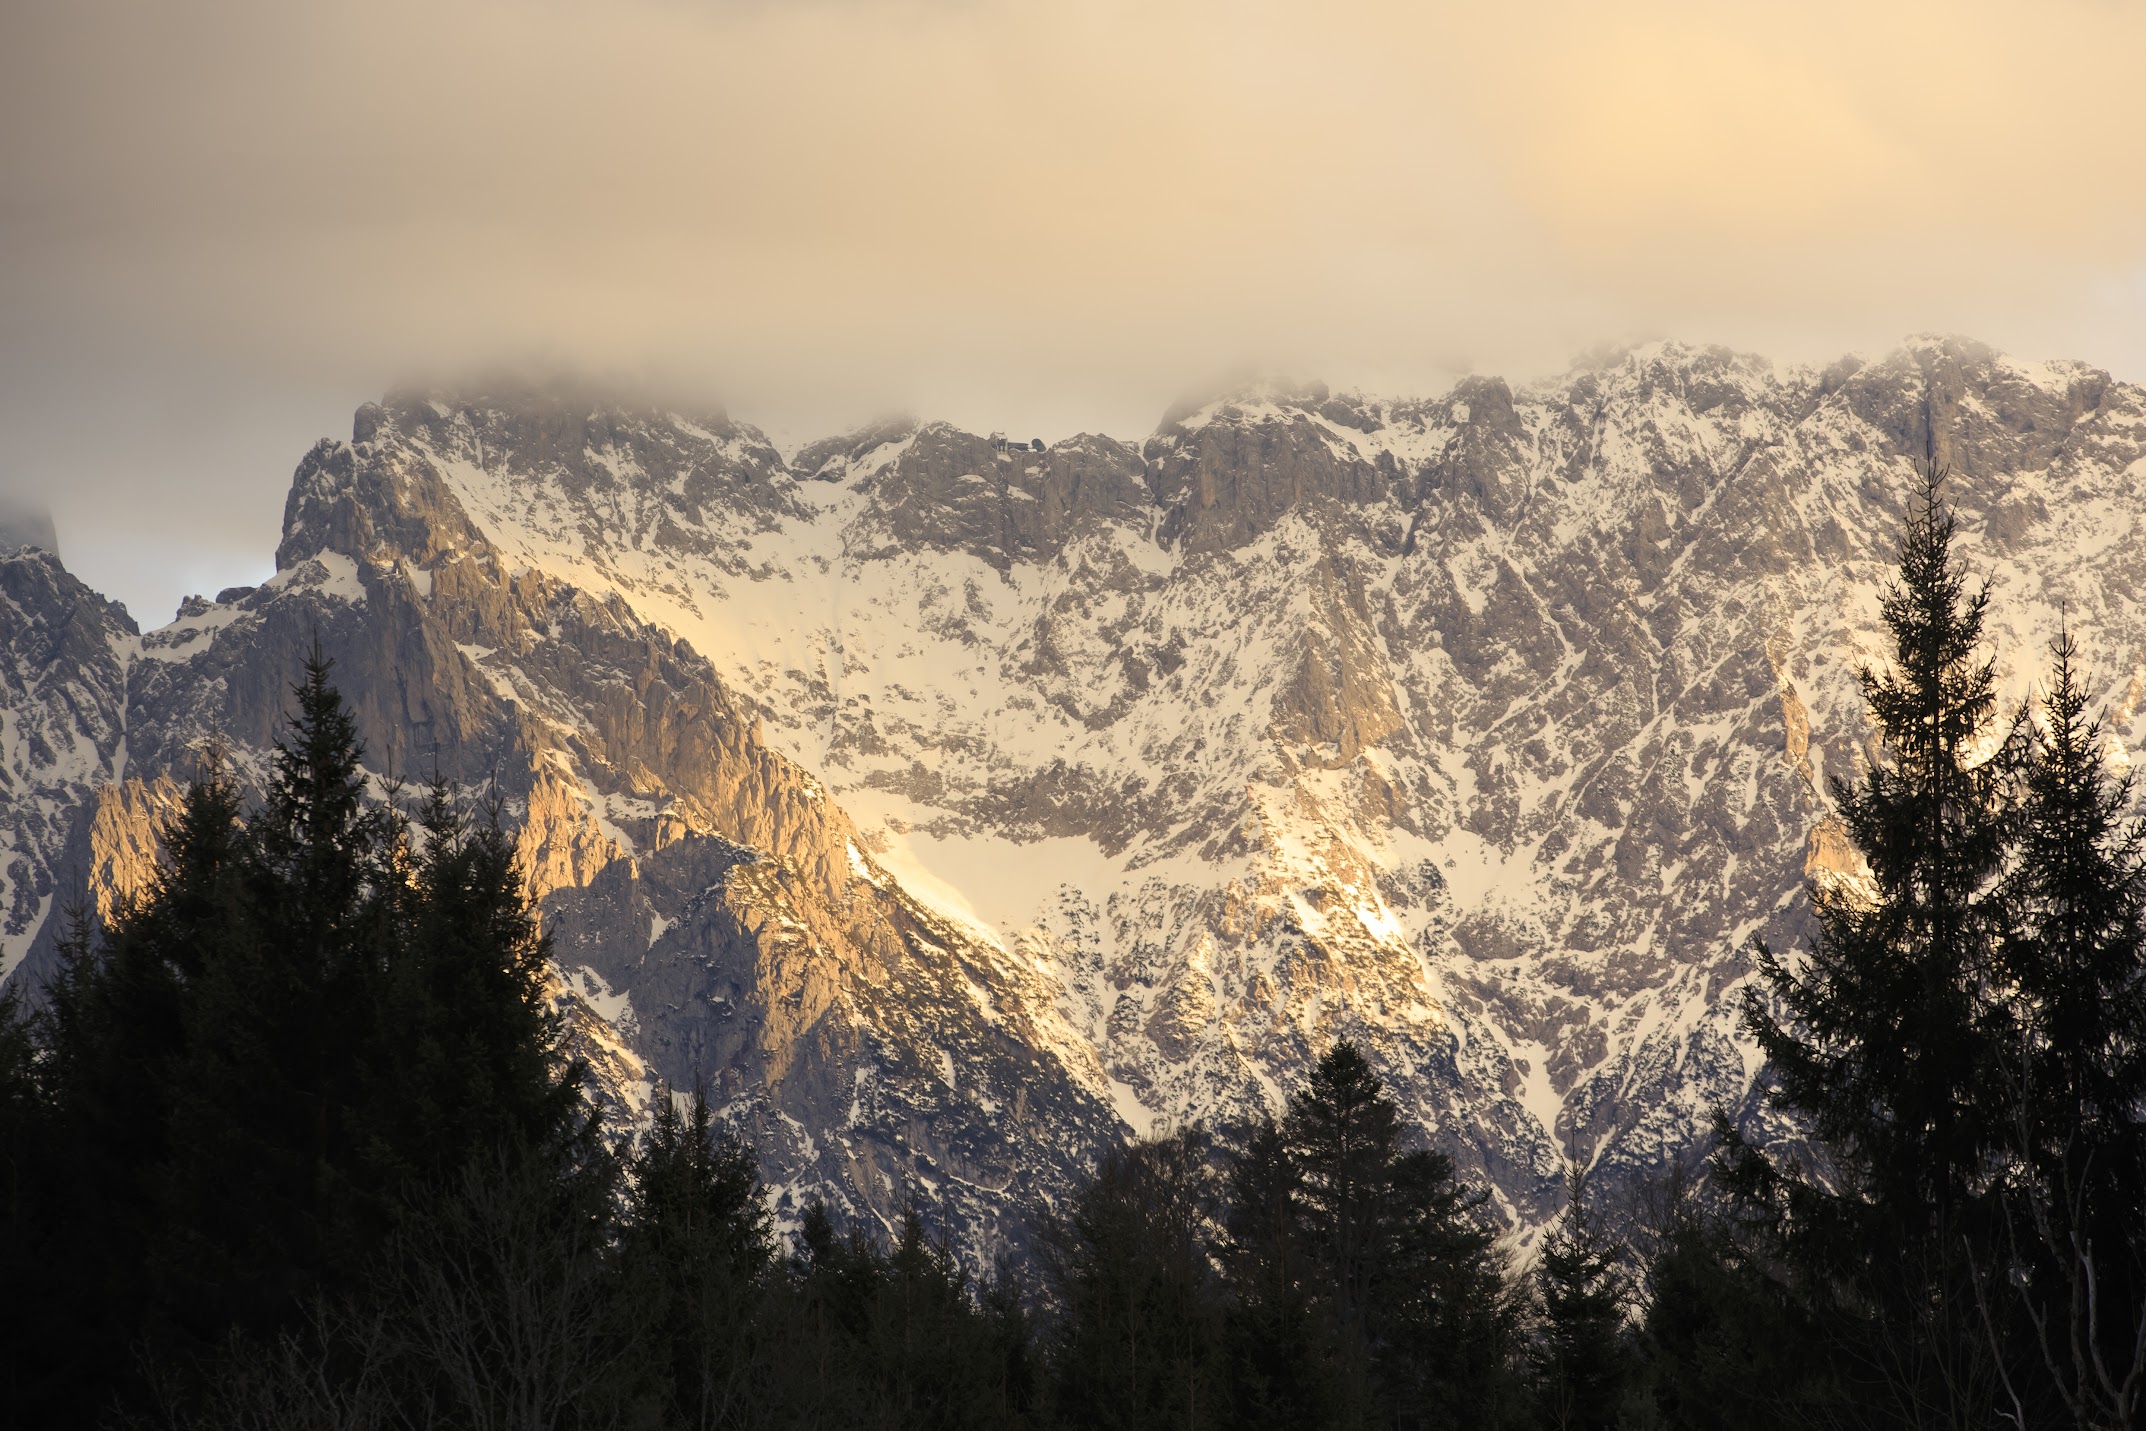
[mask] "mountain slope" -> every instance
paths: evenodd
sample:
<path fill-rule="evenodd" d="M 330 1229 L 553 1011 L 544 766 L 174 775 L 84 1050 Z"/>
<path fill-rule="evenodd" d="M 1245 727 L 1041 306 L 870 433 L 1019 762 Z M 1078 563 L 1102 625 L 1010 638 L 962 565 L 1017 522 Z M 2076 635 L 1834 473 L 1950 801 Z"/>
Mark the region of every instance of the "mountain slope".
<path fill-rule="evenodd" d="M 890 1217 L 915 1195 L 987 1247 L 1007 1213 L 1054 1197 L 1115 1122 L 1080 1077 L 1038 1052 L 1030 1005 L 1053 1017 L 1032 976 L 907 898 L 859 849 L 850 823 L 811 776 L 768 747 L 705 662 L 674 638 L 637 620 L 624 603 L 503 562 L 440 484 L 356 447 L 323 443 L 299 467 L 273 581 L 186 605 L 174 625 L 137 639 L 113 635 L 84 659 L 47 661 L 42 687 L 106 694 L 111 735 L 96 789 L 76 778 L 69 834 L 36 844 L 32 802 L 11 803 L 8 818 L 54 866 L 79 845 L 130 852 L 100 868 L 67 867 L 108 903 L 148 877 L 158 823 L 204 742 L 216 742 L 242 778 L 259 779 L 296 665 L 315 639 L 332 660 L 384 795 L 392 778 L 438 771 L 465 788 L 491 794 L 517 829 L 523 868 L 557 942 L 561 993 L 607 1097 L 628 1112 L 644 1106 L 658 1080 L 683 1089 L 704 1077 L 728 1098 L 791 1200 L 827 1195 L 854 1212 Z M 60 921 L 50 919 L 14 976 L 33 989 L 54 970 Z M 52 559 L 36 552 L 0 568 L 14 585 L 66 586 Z"/>

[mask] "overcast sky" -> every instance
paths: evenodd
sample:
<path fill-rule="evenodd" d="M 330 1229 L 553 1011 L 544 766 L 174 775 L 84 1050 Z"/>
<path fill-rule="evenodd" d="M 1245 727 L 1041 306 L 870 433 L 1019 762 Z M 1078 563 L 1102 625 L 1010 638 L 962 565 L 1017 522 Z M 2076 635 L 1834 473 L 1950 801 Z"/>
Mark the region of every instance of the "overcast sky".
<path fill-rule="evenodd" d="M 505 362 L 570 368 L 719 404 L 791 441 L 899 408 L 1049 438 L 1088 428 L 1139 437 L 1173 398 L 1249 369 L 1385 390 L 1434 390 L 1465 369 L 1538 376 L 1597 344 L 1663 335 L 1803 360 L 1883 350 L 1911 331 L 1962 331 L 2028 357 L 2078 357 L 2146 379 L 2146 6 L 2135 0 L 1781 0 L 1593 3 L 1192 0 L 652 0 L 261 4 L 0 0 L 0 494 L 46 501 L 71 568 L 158 625 L 182 595 L 267 575 L 290 471 L 316 437 L 347 434 L 351 409 L 389 384 Z"/>

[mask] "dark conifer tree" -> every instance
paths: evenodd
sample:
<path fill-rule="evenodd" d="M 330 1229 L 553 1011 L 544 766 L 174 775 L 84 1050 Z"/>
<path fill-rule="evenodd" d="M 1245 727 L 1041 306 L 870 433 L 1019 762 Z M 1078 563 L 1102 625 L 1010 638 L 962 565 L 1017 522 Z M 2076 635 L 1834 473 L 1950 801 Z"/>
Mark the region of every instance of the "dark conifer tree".
<path fill-rule="evenodd" d="M 1632 1290 L 1625 1248 L 1608 1232 L 1589 1198 L 1586 1172 L 1576 1164 L 1569 1170 L 1567 1206 L 1544 1237 L 1536 1273 L 1542 1318 L 1532 1351 L 1543 1424 L 1557 1431 L 1608 1431 L 1619 1421 L 1630 1360 L 1624 1327 Z"/>
<path fill-rule="evenodd" d="M 1978 1264 L 1990 1332 L 2012 1331 L 2007 1389 L 2022 1415 L 2045 1396 L 2078 1426 L 2135 1425 L 2146 1397 L 2146 825 L 2127 817 L 2134 792 L 2129 774 L 2112 778 L 2076 667 L 2076 646 L 2067 630 L 2055 643 L 2053 671 L 2022 775 L 2015 864 L 2005 887 L 2009 928 L 2001 959 L 2000 1139 L 2011 1164 L 2002 1189 L 2008 1236 L 2003 1245 L 1984 1249 Z"/>
<path fill-rule="evenodd" d="M 1485 1195 L 1459 1187 L 1449 1158 L 1430 1150 L 1403 1151 L 1399 1113 L 1357 1048 L 1342 1042 L 1325 1055 L 1277 1128 L 1256 1132 L 1232 1176 L 1229 1257 L 1237 1300 L 1231 1344 L 1233 1371 L 1240 1372 L 1241 1424 L 1436 1425 L 1493 1425 L 1505 1414 L 1517 1311 L 1480 1214 Z"/>
<path fill-rule="evenodd" d="M 1308 1244 L 1316 1250 L 1335 1319 L 1346 1339 L 1361 1346 L 1373 1315 L 1374 1293 L 1387 1261 L 1393 1168 L 1399 1152 L 1400 1115 L 1355 1045 L 1343 1041 L 1321 1058 L 1307 1087 L 1292 1100 L 1282 1126 L 1285 1144 L 1298 1172 L 1297 1203 Z"/>
<path fill-rule="evenodd" d="M 59 1282 L 51 1204 L 52 1130 L 35 1040 L 15 988 L 0 989 L 0 1288 L 8 1289 L 0 1298 L 0 1407 L 26 1407 L 29 1421 L 40 1424 L 55 1408 L 47 1401 L 54 1389 L 36 1358 L 46 1353 L 43 1323 L 68 1294 Z"/>
<path fill-rule="evenodd" d="M 931 1428 L 1012 1428 L 1033 1424 L 1035 1377 L 1027 1318 L 1004 1286 L 978 1292 L 949 1247 L 930 1236 L 916 1207 L 905 1210 L 892 1245 L 883 1246 L 857 1228 L 840 1234 L 824 1208 L 814 1205 L 805 1215 L 789 1277 L 772 1291 L 766 1334 L 776 1342 L 773 1395 L 779 1424 L 820 1424 L 921 1431 Z"/>
<path fill-rule="evenodd" d="M 989 1423 L 1009 1428 L 1051 1425 L 1044 1384 L 1043 1349 L 1030 1304 L 1039 1286 L 1032 1267 L 1000 1257 L 976 1298 L 982 1327 L 977 1378 L 981 1417 Z"/>
<path fill-rule="evenodd" d="M 715 1130 L 704 1090 L 696 1087 L 689 1110 L 682 1115 L 671 1097 L 663 1097 L 642 1147 L 627 1164 L 628 1197 L 617 1246 L 621 1291 L 654 1347 L 665 1425 L 685 1431 L 740 1424 L 755 1395 L 755 1325 L 774 1254 L 769 1217 L 753 1155 L 737 1141 Z"/>
<path fill-rule="evenodd" d="M 415 852 L 397 847 L 407 871 L 385 887 L 396 906 L 382 964 L 373 970 L 378 1019 L 360 1056 L 367 1097 L 358 1111 L 369 1179 L 386 1197 L 408 1182 L 446 1182 L 474 1154 L 503 1143 L 521 1148 L 562 1150 L 577 1137 L 592 1136 L 582 1098 L 585 1070 L 563 1053 L 563 1025 L 549 995 L 549 950 L 528 900 L 512 843 L 494 820 L 468 821 L 444 782 L 434 780 L 421 810 Z"/>
<path fill-rule="evenodd" d="M 763 1318 L 769 1339 L 780 1350 L 772 1359 L 771 1399 L 799 1423 L 842 1424 L 845 1416 L 854 1420 L 871 1395 L 861 1347 L 884 1273 L 878 1249 L 855 1226 L 843 1233 L 824 1205 L 816 1201 L 805 1208 L 783 1273 L 771 1284 Z"/>
<path fill-rule="evenodd" d="M 2007 852 L 2008 804 L 2018 725 L 2003 720 L 1982 633 L 1988 589 L 1972 589 L 1952 550 L 1956 524 L 1933 476 L 1924 482 L 1901 545 L 1898 576 L 1880 602 L 1895 653 L 1890 668 L 1860 673 L 1883 752 L 1859 782 L 1835 780 L 1840 811 L 1869 877 L 1813 887 L 1818 933 L 1800 967 L 1760 946 L 1760 981 L 1746 992 L 1744 1023 L 1766 1054 L 1771 1102 L 1800 1121 L 1820 1158 L 1815 1168 L 1761 1156 L 1722 1122 L 1721 1171 L 1750 1207 L 1769 1210 L 1786 1264 L 1837 1335 L 1835 1349 L 1871 1419 L 1972 1418 L 1995 1391 L 1994 1369 L 1972 1308 L 1964 1240 L 1986 1236 L 1995 1137 L 1993 1090 L 1998 1071 L 1991 992 L 2005 919 L 1997 889 Z"/>
<path fill-rule="evenodd" d="M 1641 1380 L 1642 1398 L 1628 1419 L 1636 1428 L 1655 1423 L 1679 1431 L 1782 1431 L 1813 1426 L 1854 1424 L 1855 1417 L 1844 1412 L 1829 1373 L 1833 1343 L 1814 1321 L 1813 1310 L 1754 1244 L 1721 1210 L 1686 1197 L 1668 1209 L 1645 1259 L 1631 1375 Z"/>
<path fill-rule="evenodd" d="M 226 946 L 234 913 L 249 901 L 246 838 L 238 790 L 212 749 L 162 834 L 166 856 L 144 897 L 112 911 L 109 928 L 95 936 L 86 914 L 75 918 L 36 1030 L 44 1051 L 43 1091 L 48 1103 L 48 1161 L 39 1173 L 46 1271 L 60 1292 L 41 1308 L 33 1340 L 17 1348 L 26 1377 L 40 1386 L 30 1402 L 50 1409 L 50 1425 L 85 1425 L 108 1404 L 139 1392 L 140 1355 L 163 1334 L 169 1319 L 157 1272 L 169 1240 L 163 1201 L 181 1073 L 189 1052 L 188 990 Z"/>
<path fill-rule="evenodd" d="M 196 966 L 182 973 L 183 1050 L 173 1067 L 170 1141 L 159 1177 L 157 1209 L 165 1230 L 151 1260 L 162 1308 L 180 1334 L 210 1346 L 232 1325 L 263 1333 L 285 1325 L 308 1294 L 353 1287 L 380 1228 L 366 1233 L 354 1197 L 364 1181 L 353 1114 L 366 1101 L 358 1059 L 380 1016 L 377 977 L 394 911 L 392 859 L 402 828 L 393 810 L 367 803 L 355 726 L 329 680 L 329 664 L 316 648 L 307 662 L 290 725 L 277 742 L 262 807 L 247 821 L 239 842 L 235 887 L 190 951 Z M 123 945 L 138 936 L 122 924 L 114 941 Z"/>
<path fill-rule="evenodd" d="M 913 1204 L 904 1210 L 895 1239 L 883 1258 L 880 1291 L 867 1326 L 865 1354 L 872 1375 L 878 1412 L 889 1426 L 932 1427 L 963 1425 L 990 1397 L 982 1379 L 994 1371 L 968 1277 L 948 1247 L 928 1234 L 920 1210 Z"/>
<path fill-rule="evenodd" d="M 1212 1257 L 1219 1209 L 1204 1136 L 1187 1131 L 1110 1151 L 1065 1218 L 1045 1229 L 1044 1270 L 1058 1313 L 1052 1344 L 1051 1380 L 1055 1413 L 1068 1425 L 1186 1431 L 1223 1424 L 1220 1290 Z"/>
<path fill-rule="evenodd" d="M 1523 1307 L 1495 1249 L 1494 1233 L 1484 1211 L 1489 1195 L 1458 1182 L 1449 1156 L 1429 1149 L 1402 1154 L 1393 1170 L 1394 1222 L 1378 1310 L 1379 1384 L 1387 1424 L 1408 1428 L 1455 1426 L 1494 1427 L 1512 1421 L 1521 1410 L 1515 1374 Z"/>
<path fill-rule="evenodd" d="M 1901 546 L 1898 576 L 1880 606 L 1895 652 L 1891 668 L 1861 672 L 1862 687 L 1885 752 L 1858 783 L 1838 779 L 1834 788 L 1851 840 L 1869 868 L 1869 880 L 1813 887 L 1819 931 L 1801 971 L 1762 948 L 1763 985 L 1746 996 L 1745 1023 L 1767 1054 L 1777 1102 L 1804 1118 L 1817 1139 L 1854 1169 L 1860 1208 L 1899 1236 L 1953 1220 L 1980 1189 L 1991 1131 L 1983 1115 L 1992 1071 L 1984 998 L 2002 924 L 1993 891 L 2005 857 L 2009 763 L 1995 747 L 2007 739 L 1983 634 L 1988 589 L 1972 589 L 1951 550 L 1957 524 L 1933 479 L 1925 483 Z"/>
<path fill-rule="evenodd" d="M 2106 1177 L 2134 1176 L 2146 1106 L 2146 825 L 2126 816 L 2133 803 L 2132 777 L 2113 777 L 2103 760 L 2101 723 L 2087 716 L 2088 697 L 2078 681 L 2075 644 L 2067 631 L 2057 640 L 2044 720 L 2033 733 L 2023 773 L 2014 872 L 2006 885 L 2009 933 L 2002 950 L 2006 1026 L 2006 1096 L 2034 1135 L 2032 1155 L 2043 1168 L 2066 1157 L 2103 1164 Z"/>
<path fill-rule="evenodd" d="M 1229 1167 L 1222 1261 L 1231 1295 L 1225 1315 L 1225 1360 L 1230 1401 L 1227 1425 L 1249 1428 L 1282 1428 L 1317 1425 L 1332 1398 L 1333 1333 L 1317 1302 L 1319 1283 L 1302 1226 L 1299 1172 L 1277 1123 L 1257 1125 Z"/>

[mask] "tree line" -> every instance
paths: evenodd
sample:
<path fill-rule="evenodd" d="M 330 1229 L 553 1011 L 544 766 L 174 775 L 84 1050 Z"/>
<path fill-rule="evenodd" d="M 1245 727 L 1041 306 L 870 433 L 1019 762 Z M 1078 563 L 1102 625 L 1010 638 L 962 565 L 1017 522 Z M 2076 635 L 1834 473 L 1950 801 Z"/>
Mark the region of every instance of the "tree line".
<path fill-rule="evenodd" d="M 2033 710 L 2003 710 L 1982 632 L 1988 601 L 1954 555 L 1955 522 L 1933 476 L 1920 491 L 1882 607 L 1894 659 L 1862 678 L 1878 741 L 1866 770 L 1834 791 L 1862 868 L 1812 887 L 1816 935 L 1798 951 L 1757 950 L 1742 1021 L 1764 1053 L 1765 1142 L 1718 1113 L 1712 1143 L 1615 1208 L 1575 1165 L 1563 1212 L 1523 1256 L 1489 1204 L 1398 1110 L 1358 1048 L 1336 1044 L 1274 1119 L 1218 1134 L 1193 1127 L 1106 1151 L 1078 1192 L 1031 1231 L 1032 1256 L 977 1278 L 914 1206 L 884 1230 L 810 1208 L 796 1227 L 776 1228 L 752 1152 L 724 1130 L 699 1089 L 661 1098 L 646 1130 L 606 1128 L 550 998 L 548 952 L 497 819 L 474 818 L 438 783 L 414 803 L 370 798 L 354 725 L 316 651 L 256 801 L 214 763 L 186 791 L 153 886 L 72 943 L 39 1008 L 0 998 L 0 1417 L 8 1426 L 626 1428 L 1414 1428 L 2138 1427 L 2146 1384 L 2146 839 L 2089 706 L 2067 635 Z"/>

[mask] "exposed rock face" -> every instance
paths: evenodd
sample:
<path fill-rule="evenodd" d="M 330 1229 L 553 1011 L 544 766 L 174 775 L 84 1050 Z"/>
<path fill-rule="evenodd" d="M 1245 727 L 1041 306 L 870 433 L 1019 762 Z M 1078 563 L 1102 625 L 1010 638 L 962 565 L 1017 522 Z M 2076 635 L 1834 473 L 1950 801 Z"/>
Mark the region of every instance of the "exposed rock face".
<path fill-rule="evenodd" d="M 66 572 L 49 550 L 32 547 L 0 554 L 0 813 L 0 979 L 12 974 L 48 923 L 56 929 L 83 888 L 90 858 L 86 832 L 71 853 L 70 833 L 98 798 L 98 788 L 120 776 L 127 759 L 124 714 L 126 672 L 138 632 L 123 608 L 96 595 Z"/>
<path fill-rule="evenodd" d="M 1994 635 L 2011 689 L 2023 694 L 2063 610 L 2111 697 L 2113 750 L 2146 736 L 2146 393 L 2079 365 L 2018 365 L 1970 343 L 1921 340 L 1877 363 L 1795 371 L 1718 350 L 1639 348 L 1525 389 L 1476 378 L 1433 400 L 1385 402 L 1312 390 L 1248 392 L 1173 414 L 1143 448 L 1085 435 L 1037 453 L 932 424 L 891 423 L 781 456 L 750 427 L 530 393 L 400 397 L 360 411 L 353 443 L 322 443 L 298 469 L 274 582 L 189 606 L 173 626 L 140 638 L 41 555 L 8 562 L 9 906 L 29 936 L 66 880 L 116 889 L 142 868 L 191 743 L 212 732 L 258 763 L 303 646 L 319 630 L 379 768 L 499 782 L 586 1038 L 621 1104 L 704 1077 L 787 1190 L 885 1214 L 913 1190 L 984 1248 L 1126 1130 L 1271 1110 L 1334 1037 L 1359 1039 L 1413 1113 L 1524 1222 L 1550 1211 L 1568 1150 L 1622 1177 L 1654 1167 L 1746 1096 L 1756 1056 L 1733 1027 L 1750 936 L 1789 945 L 1804 932 L 1806 881 L 1856 876 L 1827 789 L 1867 748 L 1854 668 L 1883 656 L 1875 609 L 1919 459 L 1951 463 L 1968 558 L 1997 581 Z M 17 758 L 31 713 L 74 754 Z"/>
<path fill-rule="evenodd" d="M 1192 553 L 1236 548 L 1270 530 L 1285 514 L 1319 502 L 1365 505 L 1382 502 L 1402 472 L 1389 451 L 1360 449 L 1332 438 L 1343 428 L 1375 433 L 1375 421 L 1356 407 L 1330 400 L 1323 386 L 1298 394 L 1277 393 L 1258 407 L 1228 402 L 1208 406 L 1169 422 L 1145 446 L 1151 490 L 1166 510 L 1162 537 Z"/>
<path fill-rule="evenodd" d="M 1055 558 L 1083 523 L 1144 520 L 1146 504 L 1139 453 L 1111 439 L 1086 435 L 1043 452 L 989 441 L 938 422 L 907 432 L 890 445 L 843 444 L 848 460 L 870 473 L 860 484 L 869 498 L 845 539 L 844 553 L 855 558 L 885 558 L 908 550 L 964 551 L 1003 571 L 1017 561 Z M 814 471 L 819 476 L 832 471 L 829 454 Z"/>

